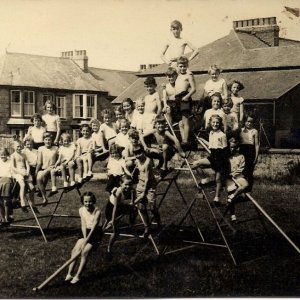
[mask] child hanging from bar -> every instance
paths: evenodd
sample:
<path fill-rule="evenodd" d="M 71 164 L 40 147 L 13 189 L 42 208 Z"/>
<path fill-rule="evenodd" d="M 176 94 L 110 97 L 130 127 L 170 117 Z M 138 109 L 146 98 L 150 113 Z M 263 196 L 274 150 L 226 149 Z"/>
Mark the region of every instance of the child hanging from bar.
<path fill-rule="evenodd" d="M 166 121 L 164 116 L 160 115 L 155 118 L 154 123 L 154 129 L 145 133 L 141 135 L 140 140 L 148 156 L 155 159 L 159 160 L 158 166 L 157 164 L 156 169 L 161 170 L 160 175 L 163 178 L 168 172 L 168 163 L 174 155 L 176 149 L 179 153 L 184 159 L 185 155 L 177 138 L 170 133 L 166 128 Z"/>
<path fill-rule="evenodd" d="M 228 173 L 228 160 L 227 139 L 225 134 L 222 130 L 223 126 L 222 122 L 222 118 L 218 115 L 212 115 L 209 122 L 211 129 L 209 134 L 209 138 L 208 147 L 212 153 L 206 158 L 202 158 L 192 163 L 192 168 L 195 169 L 199 167 L 211 167 L 215 172 L 216 185 L 216 189 L 215 196 L 213 201 L 216 206 L 220 206 L 220 195 L 222 184 L 222 182 L 226 177 Z"/>
<path fill-rule="evenodd" d="M 32 182 L 32 178 L 30 174 L 30 167 L 28 162 L 25 157 L 25 156 L 22 152 L 23 145 L 22 145 L 21 141 L 14 141 L 14 152 L 10 158 L 12 165 L 12 170 L 13 176 L 19 185 L 19 194 L 22 212 L 28 212 L 26 205 L 25 197 L 26 191 L 27 186 L 29 190 L 29 199 L 30 203 L 33 207 L 36 213 L 37 211 L 34 205 L 34 186 Z"/>
<path fill-rule="evenodd" d="M 63 133 L 61 136 L 61 145 L 58 150 L 58 158 L 55 164 L 53 169 L 51 171 L 51 177 L 52 189 L 48 196 L 51 196 L 57 193 L 56 180 L 56 176 L 60 173 L 62 176 L 63 182 L 63 186 L 65 190 L 69 188 L 69 184 L 67 176 L 69 175 L 70 188 L 74 188 L 76 184 L 75 181 L 75 163 L 76 145 L 72 142 L 70 133 Z"/>
<path fill-rule="evenodd" d="M 80 253 L 80 259 L 79 265 L 76 273 L 73 277 L 73 271 L 76 263 L 79 259 L 77 259 L 70 264 L 67 275 L 64 281 L 68 281 L 72 284 L 76 284 L 81 278 L 82 273 L 87 262 L 88 257 L 91 251 L 96 249 L 99 245 L 102 238 L 102 228 L 99 224 L 101 217 L 101 210 L 96 205 L 96 199 L 95 195 L 91 192 L 85 192 L 81 197 L 81 203 L 84 205 L 79 209 L 79 213 L 81 220 L 81 237 L 76 243 L 73 249 L 71 254 L 71 258 L 74 257 Z"/>
<path fill-rule="evenodd" d="M 77 150 L 75 155 L 75 159 L 78 170 L 78 177 L 77 181 L 79 185 L 82 185 L 84 181 L 86 181 L 92 178 L 93 174 L 92 173 L 92 167 L 93 163 L 92 158 L 93 148 L 92 150 L 93 145 L 93 141 L 91 137 L 91 129 L 89 125 L 87 124 L 82 124 L 81 127 L 80 132 L 81 130 L 82 137 L 78 138 L 76 143 L 77 145 Z"/>
<path fill-rule="evenodd" d="M 119 187 L 121 178 L 125 173 L 131 177 L 131 173 L 127 170 L 125 161 L 122 157 L 122 150 L 118 145 L 114 144 L 112 144 L 109 151 L 110 155 L 108 160 L 107 169 L 107 174 L 108 178 L 106 188 L 106 190 L 109 194 L 115 187 Z"/>
<path fill-rule="evenodd" d="M 2 148 L 1 146 L 0 151 L 0 171 L 1 169 L 0 178 L 0 215 L 1 219 L 0 222 L 0 226 L 4 225 L 8 225 L 12 220 L 13 222 L 13 215 L 11 194 L 13 185 L 12 177 L 11 162 L 9 158 L 9 153 L 7 149 L 8 148 Z"/>
<path fill-rule="evenodd" d="M 38 152 L 36 171 L 37 184 L 42 196 L 43 200 L 43 206 L 47 206 L 48 200 L 46 196 L 46 186 L 50 176 L 51 169 L 53 169 L 56 161 L 57 159 L 58 151 L 58 147 L 53 145 L 53 137 L 51 133 L 46 132 L 44 135 L 44 146 L 39 147 Z"/>
<path fill-rule="evenodd" d="M 134 205 L 137 205 L 143 217 L 145 226 L 144 237 L 147 238 L 149 234 L 149 227 L 151 226 L 147 210 L 149 207 L 157 223 L 158 229 L 161 225 L 161 222 L 159 213 L 156 204 L 156 189 L 157 183 L 153 171 L 153 164 L 151 158 L 147 157 L 145 152 L 142 146 L 139 145 L 134 148 L 133 152 L 136 157 L 135 165 L 138 171 L 138 182 L 136 188 L 136 198 L 134 201 Z"/>
<path fill-rule="evenodd" d="M 243 174 L 245 167 L 245 160 L 244 155 L 238 153 L 239 147 L 239 142 L 237 137 L 233 137 L 229 138 L 229 150 L 230 148 L 229 163 L 230 168 L 228 177 L 226 180 L 226 184 L 228 195 L 227 201 L 230 209 L 231 217 L 231 221 L 233 222 L 237 220 L 235 213 L 235 203 L 238 199 L 238 198 L 245 190 L 248 186 L 248 182 L 245 178 Z"/>
<path fill-rule="evenodd" d="M 180 132 L 182 141 L 182 146 L 187 147 L 190 141 L 189 134 L 190 136 L 190 122 L 189 117 L 191 116 L 192 104 L 192 100 L 191 96 L 196 92 L 195 81 L 193 74 L 191 72 L 187 73 L 188 65 L 188 59 L 184 56 L 180 56 L 177 61 L 178 67 L 178 75 L 175 82 L 175 89 L 176 93 L 175 98 L 177 116 L 181 118 L 180 128 Z"/>
<path fill-rule="evenodd" d="M 106 256 L 108 260 L 112 260 L 112 247 L 115 241 L 119 234 L 119 230 L 118 225 L 119 217 L 125 215 L 129 216 L 129 223 L 131 227 L 133 225 L 136 217 L 136 213 L 134 209 L 134 201 L 135 197 L 133 187 L 133 182 L 131 176 L 127 175 L 123 175 L 121 178 L 121 182 L 120 187 L 113 189 L 106 206 L 105 211 L 106 221 L 103 227 L 104 230 L 111 227 L 112 229 L 112 233 L 109 240 Z"/>

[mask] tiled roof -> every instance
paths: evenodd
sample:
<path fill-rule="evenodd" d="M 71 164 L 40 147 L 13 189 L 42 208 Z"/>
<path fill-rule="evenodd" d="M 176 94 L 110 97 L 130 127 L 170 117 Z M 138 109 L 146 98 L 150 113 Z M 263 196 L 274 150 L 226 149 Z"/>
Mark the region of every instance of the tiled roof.
<path fill-rule="evenodd" d="M 99 80 L 104 89 L 112 96 L 117 96 L 123 92 L 129 86 L 135 81 L 136 81 L 137 77 L 134 72 L 126 71 L 112 70 L 99 68 L 89 67 L 89 72 L 98 80 Z"/>
<path fill-rule="evenodd" d="M 287 40 L 281 38 L 277 47 L 265 47 L 266 45 L 250 34 L 232 31 L 228 35 L 202 47 L 199 50 L 199 54 L 191 61 L 189 69 L 195 72 L 207 72 L 208 68 L 213 64 L 217 64 L 224 70 L 262 69 L 285 67 L 291 67 L 300 66 L 300 42 Z M 167 68 L 166 63 L 154 68 L 138 74 L 139 76 L 164 74 Z M 252 47 L 249 46 L 253 43 Z"/>
<path fill-rule="evenodd" d="M 0 85 L 36 87 L 83 91 L 105 91 L 99 82 L 91 74 L 83 72 L 73 61 L 67 58 L 57 57 L 52 57 L 18 53 L 7 53 L 2 57 L 0 59 Z"/>
<path fill-rule="evenodd" d="M 249 72 L 234 72 L 221 74 L 222 76 L 228 83 L 234 79 L 240 81 L 245 85 L 245 89 L 240 94 L 243 98 L 250 100 L 273 100 L 277 99 L 294 87 L 300 83 L 300 69 L 296 70 L 281 70 Z M 135 82 L 124 92 L 111 103 L 116 104 L 120 103 L 123 99 L 128 97 L 133 99 L 134 101 L 139 97 L 146 95 L 147 93 L 144 87 L 144 78 L 140 78 Z M 193 97 L 194 100 L 199 100 L 203 92 L 204 84 L 210 77 L 206 74 L 200 74 L 195 76 L 197 90 Z M 158 86 L 157 90 L 161 93 L 162 89 L 162 83 L 166 83 L 167 79 L 164 77 L 156 77 L 157 86 Z"/>

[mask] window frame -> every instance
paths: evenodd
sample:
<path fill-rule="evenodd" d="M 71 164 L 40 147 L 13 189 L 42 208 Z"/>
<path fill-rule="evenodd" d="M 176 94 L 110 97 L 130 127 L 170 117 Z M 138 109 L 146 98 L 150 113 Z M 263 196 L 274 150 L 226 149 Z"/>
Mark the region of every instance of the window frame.
<path fill-rule="evenodd" d="M 22 95 L 21 90 L 11 90 L 10 93 L 10 116 L 13 117 L 22 117 L 23 110 L 22 109 Z M 19 105 L 19 112 L 21 113 L 17 114 L 13 114 L 13 95 L 12 97 L 13 92 L 18 92 L 19 94 L 19 100 L 20 98 Z M 15 103 L 14 105 L 16 105 Z"/>
<path fill-rule="evenodd" d="M 73 94 L 73 118 L 76 119 L 88 119 L 97 118 L 97 94 L 89 94 L 75 93 L 77 94 Z M 81 105 L 79 106 L 78 105 L 76 106 L 76 96 L 82 96 L 82 110 L 82 115 L 78 116 L 76 116 L 76 107 L 77 107 L 81 107 Z M 89 116 L 88 113 L 88 109 L 93 106 L 88 106 L 88 97 L 93 97 L 94 99 L 94 112 L 92 116 Z"/>

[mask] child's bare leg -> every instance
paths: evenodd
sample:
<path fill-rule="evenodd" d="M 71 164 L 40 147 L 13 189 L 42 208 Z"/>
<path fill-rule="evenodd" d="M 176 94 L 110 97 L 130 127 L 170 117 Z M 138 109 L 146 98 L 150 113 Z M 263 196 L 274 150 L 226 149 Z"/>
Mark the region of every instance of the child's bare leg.
<path fill-rule="evenodd" d="M 88 255 L 92 248 L 92 245 L 88 243 L 84 248 L 81 253 L 81 257 L 80 262 L 76 275 L 74 277 L 78 278 L 79 279 L 82 272 L 87 262 L 87 259 Z"/>
<path fill-rule="evenodd" d="M 21 207 L 24 207 L 26 205 L 25 202 L 25 184 L 24 179 L 22 180 L 18 180 L 19 185 L 20 189 L 19 195 L 20 197 Z"/>
<path fill-rule="evenodd" d="M 83 173 L 83 162 L 82 158 L 78 158 L 77 157 L 76 162 L 78 169 L 78 176 L 79 174 L 78 182 L 81 182 L 82 181 Z"/>
<path fill-rule="evenodd" d="M 10 221 L 10 216 L 11 216 L 13 212 L 12 207 L 12 203 L 10 198 L 6 197 L 3 198 L 4 206 L 4 216 L 6 221 Z"/>
<path fill-rule="evenodd" d="M 46 197 L 46 187 L 49 171 L 43 170 L 45 171 L 42 171 L 38 172 L 37 177 L 37 184 L 41 193 L 43 200 L 43 204 L 47 204 L 48 201 Z"/>
<path fill-rule="evenodd" d="M 182 142 L 185 142 L 185 139 L 184 126 L 182 121 L 179 121 L 178 125 L 179 127 L 180 134 Z"/>
<path fill-rule="evenodd" d="M 75 170 L 74 166 L 75 167 L 73 162 L 71 162 L 68 164 L 69 176 L 70 182 L 72 185 L 75 181 Z"/>
<path fill-rule="evenodd" d="M 71 258 L 75 257 L 80 251 L 81 250 L 81 246 L 83 243 L 84 239 L 79 239 L 76 243 L 73 249 L 72 250 L 71 254 Z M 71 280 L 72 274 L 72 272 L 75 266 L 76 262 L 76 260 L 74 260 L 69 266 L 67 275 L 66 279 Z"/>
<path fill-rule="evenodd" d="M 162 146 L 162 150 L 163 162 L 161 169 L 166 170 L 167 168 L 167 162 L 168 164 L 167 157 L 167 153 L 169 146 L 167 144 L 163 144 Z"/>
<path fill-rule="evenodd" d="M 216 190 L 215 197 L 214 201 L 219 201 L 220 194 L 222 185 L 221 177 L 221 173 L 220 172 L 216 172 Z"/>
<path fill-rule="evenodd" d="M 66 166 L 65 164 L 61 164 L 61 171 L 63 182 L 66 183 L 67 181 Z"/>
<path fill-rule="evenodd" d="M 88 171 L 88 159 L 86 156 L 83 161 L 83 177 L 84 179 L 87 175 Z"/>
<path fill-rule="evenodd" d="M 93 162 L 91 153 L 88 153 L 87 156 L 87 172 L 88 176 L 91 176 L 92 174 L 92 170 Z"/>
<path fill-rule="evenodd" d="M 189 120 L 186 116 L 182 116 L 183 133 L 182 140 L 183 143 L 188 143 L 189 141 L 189 137 L 190 127 Z"/>
<path fill-rule="evenodd" d="M 51 179 L 52 189 L 54 188 L 55 190 L 56 186 L 56 171 L 55 169 L 51 169 L 50 173 Z"/>
<path fill-rule="evenodd" d="M 211 165 L 209 160 L 206 158 L 202 158 L 198 160 L 193 162 L 191 165 L 192 165 L 192 169 L 195 169 L 199 167 L 209 167 Z"/>
<path fill-rule="evenodd" d="M 1 203 L 0 206 L 0 215 L 1 221 L 0 219 L 1 222 L 5 222 L 5 209 L 3 203 Z M 2 202 L 3 200 L 2 198 L 0 201 Z"/>

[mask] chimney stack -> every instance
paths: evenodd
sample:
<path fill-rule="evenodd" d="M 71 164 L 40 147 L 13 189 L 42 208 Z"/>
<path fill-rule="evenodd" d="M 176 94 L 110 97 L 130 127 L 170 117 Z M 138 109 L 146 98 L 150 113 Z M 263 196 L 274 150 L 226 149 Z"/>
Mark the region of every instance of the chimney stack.
<path fill-rule="evenodd" d="M 86 55 L 86 50 L 73 50 L 75 51 L 71 51 L 61 52 L 61 57 L 72 59 L 84 72 L 88 72 L 88 58 Z"/>
<path fill-rule="evenodd" d="M 251 33 L 271 47 L 280 45 L 279 44 L 279 27 L 277 24 L 276 17 L 270 17 L 266 18 L 260 18 L 243 20 L 233 21 L 233 27 L 235 31 L 240 32 L 244 32 Z"/>

